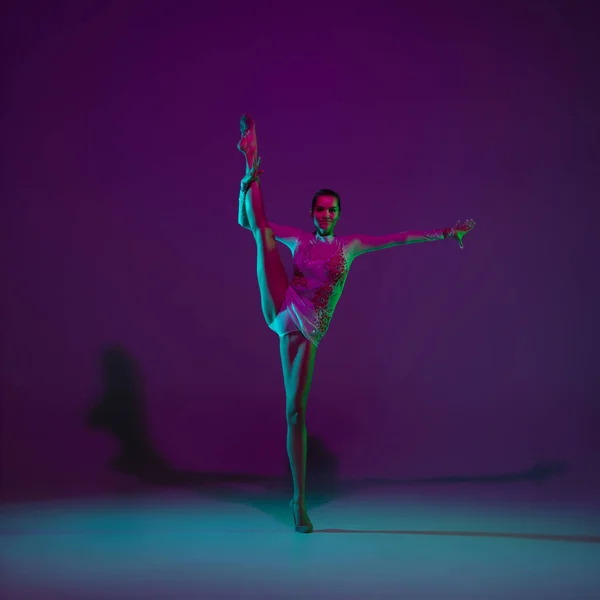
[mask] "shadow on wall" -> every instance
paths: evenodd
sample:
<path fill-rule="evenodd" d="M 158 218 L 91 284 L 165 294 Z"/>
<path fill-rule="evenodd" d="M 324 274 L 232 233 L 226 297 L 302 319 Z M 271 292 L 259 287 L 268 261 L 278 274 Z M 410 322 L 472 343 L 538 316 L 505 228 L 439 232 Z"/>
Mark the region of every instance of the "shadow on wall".
<path fill-rule="evenodd" d="M 116 471 L 136 477 L 140 482 L 152 485 L 195 488 L 199 491 L 230 500 L 244 502 L 263 509 L 291 495 L 292 487 L 289 469 L 285 477 L 271 477 L 254 474 L 191 471 L 178 469 L 167 462 L 156 447 L 149 432 L 143 387 L 136 362 L 122 346 L 114 346 L 105 350 L 101 362 L 102 392 L 98 403 L 89 412 L 85 423 L 91 428 L 102 430 L 114 436 L 120 444 L 120 454 L 111 460 L 110 465 Z M 459 475 L 439 477 L 404 479 L 368 478 L 340 481 L 338 460 L 318 436 L 309 436 L 307 455 L 307 481 L 308 499 L 312 506 L 326 503 L 332 499 L 371 487 L 427 484 L 541 482 L 565 472 L 567 466 L 561 462 L 541 462 L 529 469 L 519 472 L 488 475 Z M 236 485 L 259 485 L 262 490 L 262 507 L 259 494 L 249 498 L 247 490 L 235 490 Z"/>
<path fill-rule="evenodd" d="M 149 430 L 143 386 L 135 360 L 122 346 L 112 346 L 104 351 L 101 363 L 102 391 L 98 402 L 89 412 L 86 418 L 86 425 L 91 429 L 102 430 L 116 438 L 120 447 L 119 454 L 109 461 L 111 468 L 120 473 L 133 476 L 143 483 L 151 485 L 198 488 L 198 491 L 213 492 L 220 486 L 225 487 L 231 484 L 260 485 L 272 494 L 290 496 L 292 491 L 292 480 L 284 450 L 285 463 L 288 467 L 288 477 L 273 477 L 243 473 L 205 472 L 178 469 L 165 460 L 152 438 Z M 318 437 L 309 435 L 307 459 L 307 484 L 320 494 L 331 497 L 338 478 L 338 464 L 336 458 Z"/>

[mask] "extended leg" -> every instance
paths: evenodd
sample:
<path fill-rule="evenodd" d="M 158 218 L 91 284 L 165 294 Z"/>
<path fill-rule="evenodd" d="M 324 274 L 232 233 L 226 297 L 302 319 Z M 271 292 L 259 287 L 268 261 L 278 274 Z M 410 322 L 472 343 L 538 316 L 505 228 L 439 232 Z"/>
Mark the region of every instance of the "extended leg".
<path fill-rule="evenodd" d="M 276 240 L 265 213 L 261 188 L 258 180 L 253 180 L 250 185 L 245 195 L 245 209 L 249 224 L 257 245 L 257 275 L 261 299 L 261 305 L 265 321 L 270 325 L 277 315 L 284 301 L 288 283 L 288 277 L 278 249 Z M 248 172 L 258 159 L 255 124 L 250 117 L 244 116 L 242 120 L 243 137 L 238 147 L 244 154 L 246 158 L 246 167 Z"/>
<path fill-rule="evenodd" d="M 307 534 L 312 531 L 312 526 L 306 512 L 306 495 L 305 490 L 306 468 L 307 435 L 306 426 L 306 404 L 312 381 L 316 352 L 316 347 L 311 343 L 299 332 L 294 332 L 281 337 L 280 345 L 282 364 L 286 394 L 287 442 L 287 448 L 294 485 L 294 493 L 292 505 L 295 514 L 296 530 Z"/>

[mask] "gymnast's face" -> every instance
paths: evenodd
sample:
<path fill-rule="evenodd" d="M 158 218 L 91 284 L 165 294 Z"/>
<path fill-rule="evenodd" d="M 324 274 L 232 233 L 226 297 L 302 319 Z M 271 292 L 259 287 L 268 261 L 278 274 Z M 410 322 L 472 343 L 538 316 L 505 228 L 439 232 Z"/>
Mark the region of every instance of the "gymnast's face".
<path fill-rule="evenodd" d="M 340 216 L 338 202 L 337 198 L 333 196 L 319 196 L 316 201 L 313 210 L 311 210 L 315 226 L 319 234 L 323 236 L 331 235 Z"/>

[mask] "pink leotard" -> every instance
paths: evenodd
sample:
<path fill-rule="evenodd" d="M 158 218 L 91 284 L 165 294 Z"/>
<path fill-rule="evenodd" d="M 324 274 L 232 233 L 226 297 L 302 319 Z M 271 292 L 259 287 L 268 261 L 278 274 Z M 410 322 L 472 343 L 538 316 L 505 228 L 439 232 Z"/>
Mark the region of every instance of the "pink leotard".
<path fill-rule="evenodd" d="M 351 264 L 355 257 L 347 238 L 338 238 L 333 236 L 323 237 L 317 234 L 304 233 L 299 236 L 293 252 L 294 265 L 292 279 L 287 290 L 284 303 L 270 328 L 281 336 L 294 331 L 299 331 L 312 343 L 317 347 L 328 329 L 333 313 L 342 293 Z"/>

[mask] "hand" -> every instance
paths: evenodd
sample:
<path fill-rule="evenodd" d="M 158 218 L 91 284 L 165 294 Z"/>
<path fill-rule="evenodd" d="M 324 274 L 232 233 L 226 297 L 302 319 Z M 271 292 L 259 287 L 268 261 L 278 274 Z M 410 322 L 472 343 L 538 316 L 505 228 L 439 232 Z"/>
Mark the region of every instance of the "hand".
<path fill-rule="evenodd" d="M 257 158 L 254 158 L 251 169 L 249 170 L 241 181 L 241 188 L 245 193 L 250 187 L 252 182 L 255 181 L 260 182 L 260 175 L 264 173 L 264 171 L 260 169 L 261 157 Z"/>
<path fill-rule="evenodd" d="M 460 249 L 464 249 L 462 238 L 470 231 L 474 228 L 476 224 L 473 219 L 469 219 L 461 225 L 459 221 L 453 230 L 453 236 L 457 239 Z"/>

